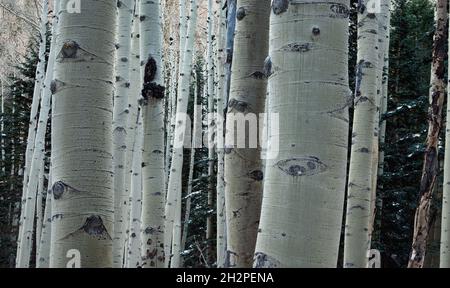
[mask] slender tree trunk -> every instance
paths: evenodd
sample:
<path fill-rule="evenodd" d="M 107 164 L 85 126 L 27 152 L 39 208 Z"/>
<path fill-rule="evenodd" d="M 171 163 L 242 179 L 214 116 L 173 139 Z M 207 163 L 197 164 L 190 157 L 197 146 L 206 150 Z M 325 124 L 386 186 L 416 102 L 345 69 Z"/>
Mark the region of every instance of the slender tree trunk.
<path fill-rule="evenodd" d="M 45 175 L 44 171 L 45 169 L 45 165 L 44 161 L 42 161 L 42 165 L 39 172 L 39 176 L 38 177 L 39 181 L 37 189 L 36 208 L 36 220 L 35 218 L 36 224 L 35 237 L 36 251 L 39 251 L 40 245 L 40 239 L 42 231 L 43 219 L 42 204 L 43 204 L 44 182 Z M 37 252 L 36 255 L 36 260 L 38 260 L 37 257 Z"/>
<path fill-rule="evenodd" d="M 213 112 L 214 114 L 214 74 L 213 43 L 214 39 L 213 30 L 214 23 L 213 10 L 213 0 L 208 0 L 208 9 L 207 32 L 207 88 L 208 110 L 208 185 L 208 211 L 214 211 L 213 207 L 215 190 L 214 180 L 215 174 L 214 168 L 215 160 L 215 126 Z M 213 225 L 213 219 L 210 212 L 207 217 L 206 237 L 207 245 L 207 257 L 208 265 L 214 263 L 213 234 L 214 236 Z"/>
<path fill-rule="evenodd" d="M 450 268 L 450 154 L 447 152 L 450 151 L 450 105 L 447 104 L 446 119 L 445 142 L 445 148 L 444 163 L 443 192 L 441 218 L 441 224 L 440 247 L 440 261 L 439 268 Z M 449 101 L 450 97 L 450 91 L 447 87 L 447 103 L 450 103 Z M 448 65 L 448 71 L 450 71 L 450 61 Z M 450 35 L 448 31 L 446 35 Z M 450 43 L 450 38 L 448 39 L 449 43 Z M 450 29 L 450 25 L 448 28 Z M 450 50 L 448 53 L 450 54 Z"/>
<path fill-rule="evenodd" d="M 226 130 L 226 142 L 227 152 L 225 156 L 225 168 L 227 220 L 227 247 L 230 259 L 230 267 L 245 268 L 252 267 L 255 246 L 261 208 L 263 171 L 261 159 L 261 148 L 253 145 L 258 143 L 257 134 L 252 133 L 258 130 L 258 121 L 260 113 L 264 113 L 264 108 L 266 93 L 266 78 L 264 74 L 264 61 L 268 54 L 270 1 L 252 0 L 237 0 L 237 20 L 234 47 L 234 60 L 231 77 L 230 99 L 228 103 Z M 249 119 L 249 129 L 245 130 L 245 124 L 242 119 Z M 245 140 L 243 146 L 238 143 Z"/>
<path fill-rule="evenodd" d="M 382 98 L 380 108 L 380 125 L 379 144 L 380 152 L 379 150 L 378 173 L 378 177 L 383 176 L 384 172 L 385 143 L 386 131 L 386 120 L 384 119 L 384 115 L 387 111 L 388 107 L 388 97 L 389 63 L 390 41 L 390 1 L 385 1 L 385 9 L 387 9 L 386 14 L 385 25 L 381 28 L 385 29 L 385 39 L 383 64 L 382 87 Z M 381 222 L 383 203 L 383 199 L 380 197 L 376 199 L 376 210 L 375 229 L 379 229 L 374 233 L 376 233 L 375 238 L 380 242 L 381 232 Z M 378 184 L 379 190 L 382 191 L 382 184 Z"/>
<path fill-rule="evenodd" d="M 45 72 L 46 37 L 48 18 L 48 0 L 44 0 L 42 5 L 40 33 L 39 60 L 37 66 L 34 90 L 30 115 L 30 122 L 28 131 L 27 148 L 25 154 L 25 162 L 23 180 L 23 188 L 21 206 L 21 213 L 19 225 L 19 232 L 17 246 L 16 267 L 21 268 L 28 268 L 29 264 L 32 247 L 34 226 L 34 219 L 36 200 L 37 181 L 34 181 L 34 185 L 28 190 L 29 173 L 35 154 L 35 145 L 37 121 L 39 109 L 39 103 L 44 86 Z M 36 179 L 38 176 L 39 164 L 35 168 Z"/>
<path fill-rule="evenodd" d="M 131 206 L 130 199 L 131 195 L 132 165 L 135 142 L 137 138 L 138 101 L 141 86 L 140 79 L 140 68 L 139 21 L 139 14 L 138 10 L 139 0 L 136 0 L 133 14 L 133 18 L 131 48 L 130 73 L 130 90 L 128 99 L 129 115 L 127 121 L 127 133 L 131 136 L 127 138 L 126 164 L 125 187 L 127 196 L 126 204 L 124 201 L 125 208 L 123 211 L 123 218 L 125 223 L 124 232 L 125 230 L 124 253 L 123 266 L 126 267 L 126 260 L 129 245 L 130 214 Z"/>
<path fill-rule="evenodd" d="M 189 169 L 188 181 L 186 201 L 186 205 L 184 218 L 182 235 L 181 246 L 182 251 L 186 250 L 186 244 L 187 238 L 190 219 L 191 205 L 192 194 L 193 186 L 193 179 L 195 167 L 195 151 L 197 147 L 197 141 L 201 136 L 198 135 L 199 131 L 201 131 L 201 105 L 198 105 L 198 84 L 196 76 L 194 82 L 195 83 L 194 96 L 194 113 L 193 115 L 194 119 L 192 136 Z M 181 262 L 181 267 L 183 266 Z"/>
<path fill-rule="evenodd" d="M 358 8 L 358 39 L 357 70 L 354 106 L 353 129 L 348 184 L 347 206 L 344 245 L 344 268 L 365 268 L 367 264 L 367 254 L 370 247 L 370 230 L 372 215 L 372 200 L 374 196 L 374 169 L 378 166 L 374 166 L 374 154 L 378 147 L 374 136 L 374 132 L 379 122 L 375 120 L 378 115 L 377 76 L 378 55 L 375 48 L 378 44 L 378 14 L 373 13 L 364 5 L 368 5 L 368 1 L 360 1 Z"/>
<path fill-rule="evenodd" d="M 51 191 L 51 187 L 47 187 L 44 216 L 43 220 L 42 231 L 40 238 L 40 242 L 39 249 L 37 249 L 37 255 L 36 268 L 48 268 L 49 266 L 50 249 L 51 231 L 51 197 L 52 199 Z M 50 186 L 52 176 L 51 175 L 51 167 L 48 180 Z"/>
<path fill-rule="evenodd" d="M 344 199 L 348 142 L 348 107 L 349 103 L 348 70 L 348 29 L 349 1 L 341 0 L 330 2 L 292 1 L 273 1 L 270 19 L 269 57 L 265 62 L 265 73 L 270 76 L 268 82 L 268 110 L 269 116 L 268 149 L 264 181 L 264 194 L 255 252 L 254 267 L 333 267 L 337 265 Z M 278 114 L 279 123 L 275 120 Z"/>
<path fill-rule="evenodd" d="M 53 166 L 52 183 L 52 227 L 50 267 L 65 267 L 72 264 L 71 256 L 79 253 L 82 267 L 112 267 L 112 246 L 114 207 L 113 199 L 112 136 L 112 112 L 116 14 L 116 2 L 87 0 L 82 3 L 90 9 L 83 9 L 81 13 L 70 13 L 66 10 L 61 10 L 55 49 L 57 53 L 53 79 L 51 87 L 55 101 L 52 119 L 52 162 Z M 71 0 L 61 0 L 61 7 L 66 7 Z"/>
<path fill-rule="evenodd" d="M 163 236 L 164 228 L 165 187 L 164 154 L 164 103 L 165 89 L 163 79 L 162 59 L 163 49 L 160 10 L 160 0 L 146 2 L 142 0 L 140 9 L 141 31 L 141 79 L 143 83 L 142 93 L 144 98 L 143 105 L 144 139 L 142 171 L 143 175 L 143 204 L 141 234 L 142 241 L 141 256 L 143 267 L 164 268 L 164 262 Z"/>
<path fill-rule="evenodd" d="M 181 193 L 183 158 L 183 145 L 185 137 L 185 133 L 187 126 L 187 107 L 189 100 L 189 88 L 191 76 L 193 53 L 194 41 L 197 19 L 197 11 L 198 9 L 197 0 L 191 0 L 190 5 L 191 13 L 188 28 L 188 34 L 186 44 L 184 48 L 184 54 L 183 65 L 180 71 L 178 85 L 176 116 L 174 133 L 174 145 L 172 153 L 172 161 L 170 171 L 165 210 L 164 238 L 165 260 L 165 267 L 168 267 L 172 257 L 171 249 L 173 238 L 173 232 L 175 221 L 175 209 L 180 207 L 178 203 L 181 201 Z M 178 243 L 182 240 L 177 239 Z"/>
<path fill-rule="evenodd" d="M 133 149 L 131 185 L 130 186 L 131 190 L 130 199 L 130 209 L 128 245 L 126 259 L 126 268 L 133 268 L 140 267 L 140 257 L 141 239 L 140 235 L 142 204 L 142 157 L 143 135 L 143 128 L 141 107 L 138 107 L 135 130 L 136 130 L 136 134 Z"/>
<path fill-rule="evenodd" d="M 128 103 L 128 96 L 130 92 L 130 58 L 131 40 L 134 0 L 120 0 L 118 3 L 118 14 L 117 37 L 116 41 L 117 45 L 115 75 L 115 89 L 113 119 L 113 158 L 114 180 L 114 226 L 113 249 L 113 267 L 118 268 L 122 268 L 125 236 L 124 233 L 124 211 L 128 196 L 125 186 L 126 172 L 126 158 L 128 131 L 127 122 L 129 110 Z"/>
<path fill-rule="evenodd" d="M 225 266 L 226 252 L 227 248 L 226 241 L 226 220 L 225 197 L 224 160 L 224 145 L 225 139 L 224 130 L 225 126 L 224 117 L 224 112 L 225 80 L 225 70 L 226 52 L 225 52 L 227 24 L 226 23 L 226 10 L 222 8 L 226 5 L 226 0 L 218 1 L 219 19 L 219 24 L 217 38 L 217 82 L 216 103 L 217 107 L 216 116 L 216 122 L 217 130 L 216 134 L 217 144 L 217 183 L 216 187 L 217 193 L 216 209 L 217 213 L 217 234 L 216 239 L 217 267 L 222 268 Z"/>
<path fill-rule="evenodd" d="M 442 125 L 442 110 L 444 101 L 445 85 L 445 75 L 444 62 L 446 54 L 445 47 L 445 43 L 448 32 L 448 1 L 438 0 L 436 6 L 436 10 L 435 14 L 436 24 L 432 54 L 431 79 L 431 85 L 429 99 L 429 111 L 428 124 L 429 124 L 422 175 L 419 194 L 420 198 L 416 212 L 414 222 L 414 229 L 411 256 L 408 264 L 408 268 L 422 268 L 425 260 L 427 242 L 433 220 L 431 216 L 431 206 L 433 198 L 433 191 L 436 184 L 438 172 L 438 149 L 439 135 Z"/>

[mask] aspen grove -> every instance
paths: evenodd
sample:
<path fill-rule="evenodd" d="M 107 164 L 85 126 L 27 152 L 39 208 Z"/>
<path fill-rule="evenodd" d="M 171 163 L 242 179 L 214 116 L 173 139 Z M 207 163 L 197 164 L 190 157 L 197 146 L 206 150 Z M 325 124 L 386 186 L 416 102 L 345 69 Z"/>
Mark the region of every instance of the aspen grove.
<path fill-rule="evenodd" d="M 0 135 L 0 267 L 35 268 L 440 268 L 450 268 L 450 155 L 450 109 L 448 103 L 449 1 L 445 0 L 115 0 L 0 0 L 0 74 L 1 94 Z"/>

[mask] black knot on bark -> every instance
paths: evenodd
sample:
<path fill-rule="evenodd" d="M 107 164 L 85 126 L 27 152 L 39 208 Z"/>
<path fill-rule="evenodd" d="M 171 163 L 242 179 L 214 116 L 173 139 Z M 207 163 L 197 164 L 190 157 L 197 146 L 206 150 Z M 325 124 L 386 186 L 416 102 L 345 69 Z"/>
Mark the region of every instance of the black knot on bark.
<path fill-rule="evenodd" d="M 53 198 L 56 200 L 60 199 L 64 193 L 68 186 L 63 182 L 62 181 L 58 181 L 53 184 L 52 189 Z"/>
<path fill-rule="evenodd" d="M 61 52 L 63 57 L 66 58 L 76 58 L 77 52 L 79 48 L 79 46 L 76 41 L 71 40 L 67 40 L 63 45 Z"/>
<path fill-rule="evenodd" d="M 273 0 L 272 3 L 272 9 L 274 14 L 277 15 L 281 14 L 282 13 L 286 12 L 289 6 L 289 0 Z"/>
<path fill-rule="evenodd" d="M 240 7 L 237 11 L 236 13 L 236 17 L 238 21 L 242 20 L 246 15 L 246 11 L 244 7 Z"/>

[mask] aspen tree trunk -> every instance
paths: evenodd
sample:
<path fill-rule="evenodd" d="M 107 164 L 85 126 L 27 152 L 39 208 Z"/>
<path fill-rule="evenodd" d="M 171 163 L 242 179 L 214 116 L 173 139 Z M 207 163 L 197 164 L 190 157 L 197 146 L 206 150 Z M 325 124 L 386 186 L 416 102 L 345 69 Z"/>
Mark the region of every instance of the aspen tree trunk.
<path fill-rule="evenodd" d="M 215 158 L 215 129 L 213 112 L 214 114 L 214 86 L 213 43 L 214 39 L 213 32 L 214 21 L 213 14 L 213 4 L 212 0 L 208 0 L 207 40 L 207 88 L 208 110 L 208 180 L 208 211 L 213 211 L 214 192 L 214 178 L 215 174 L 214 170 Z M 213 220 L 210 212 L 207 217 L 206 239 L 207 243 L 207 258 L 208 264 L 212 264 L 214 262 L 213 249 Z"/>
<path fill-rule="evenodd" d="M 87 0 L 82 3 L 90 9 L 83 9 L 81 13 L 70 13 L 66 10 L 61 10 L 55 49 L 57 53 L 53 79 L 51 87 L 55 101 L 52 119 L 52 163 L 53 167 L 52 182 L 52 227 L 50 267 L 67 267 L 72 255 L 80 254 L 81 267 L 112 267 L 113 206 L 112 135 L 112 112 L 116 14 L 116 2 Z M 66 7 L 71 0 L 61 0 L 61 7 Z"/>
<path fill-rule="evenodd" d="M 217 134 L 216 132 L 217 146 L 217 186 L 216 184 L 217 196 L 216 206 L 217 224 L 216 248 L 217 258 L 216 262 L 218 268 L 223 268 L 225 265 L 226 253 L 226 221 L 225 198 L 224 160 L 224 144 L 225 140 L 224 133 L 224 109 L 225 71 L 225 67 L 226 55 L 225 51 L 226 31 L 226 10 L 222 9 L 226 4 L 226 0 L 217 1 L 219 13 L 219 18 L 217 38 L 218 38 L 217 45 L 217 79 L 216 106 L 217 104 L 216 118 Z"/>
<path fill-rule="evenodd" d="M 386 10 L 384 32 L 385 39 L 383 64 L 382 87 L 381 86 L 382 95 L 380 109 L 380 124 L 379 145 L 380 149 L 379 153 L 378 170 L 378 177 L 381 177 L 384 173 L 385 142 L 386 128 L 386 120 L 382 118 L 387 111 L 388 107 L 388 97 L 389 63 L 390 39 L 390 1 L 385 1 L 383 6 Z M 381 229 L 381 221 L 383 202 L 383 198 L 376 199 L 376 205 L 378 221 L 376 218 L 375 228 Z M 378 239 L 380 236 L 380 231 L 375 231 Z M 379 184 L 378 187 L 383 188 Z"/>
<path fill-rule="evenodd" d="M 378 56 L 375 48 L 378 44 L 378 15 L 367 9 L 368 1 L 362 1 L 358 7 L 358 39 L 357 70 L 354 106 L 353 129 L 348 184 L 347 205 L 344 246 L 344 268 L 365 268 L 367 264 L 367 254 L 370 247 L 370 230 L 372 215 L 373 182 L 374 170 L 378 166 L 374 166 L 374 152 L 377 148 L 374 135 L 375 128 L 378 123 L 376 119 L 378 115 L 377 80 L 377 70 Z"/>
<path fill-rule="evenodd" d="M 143 104 L 143 116 L 144 138 L 142 170 L 143 178 L 143 204 L 141 233 L 142 243 L 141 251 L 142 267 L 164 268 L 163 234 L 164 230 L 165 181 L 164 160 L 164 103 L 165 89 L 164 85 L 162 56 L 163 52 L 162 31 L 160 12 L 160 0 L 156 1 L 141 1 L 140 11 L 141 72 Z"/>
<path fill-rule="evenodd" d="M 123 211 L 123 218 L 125 222 L 125 228 L 124 226 L 125 236 L 124 247 L 123 247 L 125 255 L 124 254 L 123 264 L 126 268 L 126 261 L 129 238 L 131 203 L 130 204 L 132 172 L 132 163 L 133 159 L 135 142 L 137 138 L 138 101 L 141 86 L 140 79 L 140 69 L 139 22 L 139 17 L 138 10 L 139 0 L 136 0 L 133 15 L 133 21 L 131 49 L 130 72 L 130 90 L 128 99 L 129 115 L 127 121 L 127 133 L 131 136 L 127 138 L 126 165 L 125 186 L 125 190 L 127 194 L 126 203 L 124 201 L 125 208 Z"/>
<path fill-rule="evenodd" d="M 252 267 L 261 208 L 263 171 L 259 147 L 253 145 L 258 143 L 257 135 L 252 132 L 259 130 L 257 129 L 259 114 L 264 112 L 264 106 L 266 94 L 266 78 L 264 74 L 264 61 L 268 54 L 270 1 L 252 0 L 237 0 L 237 20 L 234 45 L 233 65 L 231 76 L 231 84 L 227 115 L 225 168 L 227 220 L 227 247 L 230 259 L 230 267 L 245 268 Z M 249 119 L 249 129 L 245 130 L 245 123 L 239 123 L 240 119 Z M 243 137 L 243 145 L 238 145 Z"/>
<path fill-rule="evenodd" d="M 446 118 L 445 143 L 444 167 L 443 170 L 444 177 L 443 182 L 443 191 L 441 219 L 441 226 L 440 249 L 440 261 L 439 268 L 450 268 L 450 200 L 450 155 L 448 151 L 450 151 L 450 105 L 447 104 Z M 450 97 L 450 91 L 448 88 L 447 93 L 447 102 L 448 104 Z M 450 61 L 448 65 L 448 71 L 450 71 Z M 450 35 L 448 31 L 446 35 Z M 450 37 L 448 41 L 450 44 Z M 450 50 L 448 52 L 450 55 Z M 450 25 L 448 28 L 450 29 Z"/>
<path fill-rule="evenodd" d="M 143 128 L 141 107 L 139 105 L 138 109 L 135 129 L 136 133 L 133 149 L 131 185 L 130 186 L 131 190 L 130 199 L 130 214 L 128 245 L 126 259 L 126 268 L 135 268 L 140 267 L 140 257 L 141 255 L 140 250 L 141 244 L 140 231 L 141 223 L 142 201 L 142 156 L 143 134 Z"/>
<path fill-rule="evenodd" d="M 51 197 L 52 199 L 51 191 L 51 187 L 47 187 L 44 216 L 43 220 L 42 231 L 40 238 L 40 243 L 39 248 L 37 253 L 36 268 L 48 268 L 49 266 L 50 247 L 51 229 Z M 51 171 L 49 175 L 48 183 L 51 183 Z"/>
<path fill-rule="evenodd" d="M 444 62 L 446 54 L 445 47 L 445 43 L 448 32 L 448 1 L 438 0 L 436 4 L 436 10 L 435 14 L 436 24 L 436 28 L 432 52 L 431 79 L 431 85 L 429 99 L 429 111 L 428 124 L 429 124 L 423 168 L 419 194 L 420 198 L 416 212 L 414 222 L 414 229 L 411 256 L 408 264 L 408 268 L 422 268 L 424 263 L 426 252 L 426 246 L 432 223 L 431 214 L 431 206 L 433 198 L 433 191 L 435 187 L 438 173 L 438 149 L 439 135 L 442 125 L 442 110 L 444 101 L 445 85 L 445 75 Z"/>
<path fill-rule="evenodd" d="M 389 33 L 387 24 L 389 11 L 390 0 L 380 0 L 380 11 L 376 15 L 378 22 L 378 38 L 377 45 L 375 50 L 378 51 L 377 66 L 377 85 L 376 98 L 377 112 L 374 116 L 374 132 L 373 130 L 374 145 L 372 151 L 373 158 L 372 159 L 372 187 L 371 194 L 372 192 L 371 201 L 371 217 L 369 229 L 369 238 L 372 242 L 372 234 L 374 233 L 378 199 L 377 194 L 377 183 L 379 170 L 380 154 L 379 148 L 381 140 L 380 135 L 381 124 L 382 108 L 384 100 L 383 95 L 385 54 L 385 46 L 390 44 L 386 42 L 387 34 Z"/>
<path fill-rule="evenodd" d="M 198 86 L 197 77 L 195 77 L 194 84 L 195 82 L 194 97 L 194 119 L 192 137 L 191 145 L 189 170 L 187 192 L 186 201 L 186 205 L 184 219 L 182 235 L 181 246 L 182 251 L 186 250 L 186 243 L 187 239 L 191 208 L 191 204 L 193 185 L 193 179 L 195 167 L 194 165 L 195 161 L 195 151 L 197 147 L 197 141 L 201 136 L 198 135 L 199 131 L 201 131 L 201 105 L 198 104 Z M 182 267 L 183 261 L 180 266 Z"/>
<path fill-rule="evenodd" d="M 268 153 L 264 178 L 264 192 L 253 267 L 335 267 L 337 263 L 346 177 L 349 91 L 348 82 L 348 27 L 349 1 L 316 2 L 296 1 L 273 1 L 270 18 L 269 57 L 265 62 L 265 73 L 270 76 L 268 82 L 268 113 L 279 115 L 279 126 L 274 120 L 267 122 L 273 129 L 268 130 L 268 146 L 273 153 Z"/>
<path fill-rule="evenodd" d="M 5 162 L 5 149 L 4 132 L 4 96 L 3 79 L 0 79 L 1 87 L 1 117 L 0 122 L 1 120 L 0 127 L 0 137 L 1 153 L 2 173 L 6 173 Z"/>
<path fill-rule="evenodd" d="M 26 191 L 27 193 L 29 171 L 33 154 L 34 144 L 38 117 L 39 105 L 40 100 L 45 78 L 45 59 L 47 40 L 46 36 L 48 19 L 48 0 L 44 0 L 43 2 L 41 15 L 39 37 L 40 37 L 39 46 L 39 55 L 35 78 L 35 83 L 30 114 L 30 122 L 28 131 L 27 146 L 25 157 L 25 163 L 23 171 L 23 183 L 22 206 L 26 200 L 27 201 Z M 20 222 L 23 221 L 22 217 L 21 215 Z M 20 249 L 19 245 L 17 249 Z"/>
<path fill-rule="evenodd" d="M 126 230 L 127 235 L 125 261 L 125 267 L 130 268 L 135 268 L 140 266 L 140 249 L 141 245 L 140 238 L 141 215 L 142 207 L 142 150 L 143 142 L 142 101 L 140 90 L 142 83 L 140 75 L 140 18 L 140 1 L 136 1 L 135 6 L 133 28 L 132 53 L 132 57 L 137 57 L 132 63 L 131 77 L 132 81 L 129 97 L 135 108 L 134 115 L 129 115 L 135 117 L 128 120 L 132 123 L 133 129 L 129 129 L 132 133 L 131 155 L 129 160 L 131 163 L 129 191 L 129 209 L 127 219 L 128 227 Z"/>
<path fill-rule="evenodd" d="M 177 82 L 178 74 L 178 62 L 175 50 L 172 46 L 171 51 L 170 61 L 171 65 L 171 71 L 169 89 L 169 98 L 167 101 L 168 110 L 166 130 L 166 141 L 165 166 L 165 183 L 167 188 L 169 177 L 169 171 L 173 141 L 174 121 L 175 123 L 176 99 Z"/>
<path fill-rule="evenodd" d="M 175 218 L 175 207 L 182 207 L 177 203 L 181 201 L 181 187 L 183 160 L 183 146 L 187 124 L 187 107 L 189 100 L 190 73 L 192 69 L 193 48 L 197 19 L 197 11 L 198 9 L 197 0 L 190 0 L 190 7 L 191 13 L 188 28 L 188 34 L 184 50 L 183 65 L 180 70 L 178 85 L 176 112 L 174 135 L 174 145 L 172 153 L 172 161 L 170 170 L 165 209 L 164 234 L 164 243 L 165 267 L 169 267 L 172 255 L 171 249 L 173 238 L 173 233 Z M 182 241 L 177 239 L 176 241 Z"/>
<path fill-rule="evenodd" d="M 37 185 L 29 190 L 28 186 L 30 166 L 34 157 L 35 142 L 39 103 L 44 86 L 45 72 L 46 37 L 48 18 L 48 0 L 43 0 L 40 23 L 40 36 L 39 55 L 35 79 L 35 83 L 30 114 L 30 120 L 28 132 L 27 146 L 25 154 L 25 162 L 23 180 L 23 186 L 21 206 L 21 211 L 19 225 L 19 231 L 17 245 L 16 268 L 28 268 L 29 264 L 32 247 L 36 198 Z"/>
<path fill-rule="evenodd" d="M 37 189 L 36 210 L 36 220 L 35 218 L 36 223 L 35 240 L 36 247 L 36 251 L 39 251 L 40 245 L 40 239 L 42 231 L 43 219 L 42 204 L 43 204 L 44 182 L 45 174 L 44 172 L 45 168 L 44 161 L 42 161 L 42 165 L 40 169 L 39 170 L 39 177 L 38 175 L 39 183 Z M 37 258 L 37 252 L 36 254 L 36 260 Z"/>
<path fill-rule="evenodd" d="M 120 0 L 118 3 L 118 13 L 116 62 L 115 73 L 115 89 L 113 119 L 113 158 L 114 180 L 114 226 L 113 249 L 113 267 L 118 268 L 122 267 L 125 235 L 124 234 L 124 215 L 123 210 L 126 209 L 126 204 L 128 196 L 125 186 L 127 140 L 128 136 L 127 117 L 129 112 L 128 101 L 128 97 L 130 90 L 130 56 L 132 25 L 134 0 Z"/>

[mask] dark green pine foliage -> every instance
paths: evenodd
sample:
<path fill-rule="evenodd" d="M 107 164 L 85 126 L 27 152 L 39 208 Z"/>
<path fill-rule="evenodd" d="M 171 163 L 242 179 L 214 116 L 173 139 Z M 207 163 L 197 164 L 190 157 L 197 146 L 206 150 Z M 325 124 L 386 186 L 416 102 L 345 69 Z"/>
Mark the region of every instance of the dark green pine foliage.
<path fill-rule="evenodd" d="M 379 249 L 382 254 L 382 265 L 389 267 L 406 267 L 411 247 L 415 211 L 418 201 L 418 195 L 423 163 L 424 144 L 426 139 L 428 125 L 427 121 L 428 99 L 430 80 L 430 69 L 434 27 L 434 15 L 433 4 L 427 0 L 394 0 L 391 17 L 391 27 L 388 112 L 382 117 L 387 120 L 386 141 L 385 147 L 380 147 L 385 150 L 385 167 L 384 174 L 379 179 L 379 188 L 378 195 L 383 201 L 380 239 L 374 239 L 373 247 Z"/>
<path fill-rule="evenodd" d="M 18 222 L 20 215 L 20 203 L 22 195 L 23 179 L 23 171 L 25 160 L 31 105 L 35 81 L 35 76 L 38 60 L 38 41 L 32 40 L 28 47 L 28 53 L 25 57 L 22 63 L 15 67 L 15 73 L 8 76 L 10 85 L 5 90 L 4 114 L 0 116 L 4 121 L 4 132 L 2 136 L 4 141 L 5 160 L 0 159 L 0 267 L 14 267 L 15 263 L 16 245 L 18 230 Z M 46 174 L 48 171 L 48 163 L 50 147 L 50 124 L 47 128 L 46 151 Z M 47 33 L 47 43 L 46 64 L 49 50 L 50 36 L 51 34 Z M 32 259 L 32 266 L 35 259 Z"/>

